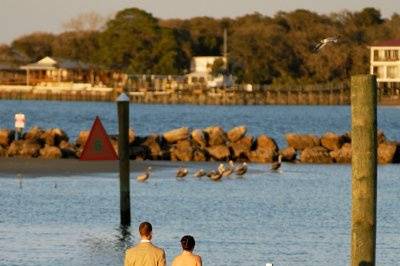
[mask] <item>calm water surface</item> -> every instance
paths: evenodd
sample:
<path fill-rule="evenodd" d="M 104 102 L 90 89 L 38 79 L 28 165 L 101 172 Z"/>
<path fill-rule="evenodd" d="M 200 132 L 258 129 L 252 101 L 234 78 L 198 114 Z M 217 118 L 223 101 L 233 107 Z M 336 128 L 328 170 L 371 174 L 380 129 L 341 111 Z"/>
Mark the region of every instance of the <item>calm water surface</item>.
<path fill-rule="evenodd" d="M 350 165 L 302 165 L 284 164 L 281 173 L 269 173 L 265 164 L 250 165 L 250 170 L 245 178 L 214 182 L 187 177 L 185 181 L 176 181 L 173 167 L 154 169 L 154 173 L 148 183 L 131 182 L 133 219 L 132 235 L 123 234 L 118 228 L 119 220 L 119 195 L 117 174 L 101 174 L 90 176 L 23 178 L 21 190 L 15 177 L 0 177 L 0 266 L 18 265 L 122 265 L 124 248 L 137 242 L 136 228 L 141 221 L 148 220 L 154 225 L 154 242 L 166 249 L 168 264 L 179 252 L 179 238 L 185 234 L 193 234 L 197 242 L 195 250 L 203 257 L 204 265 L 263 265 L 267 262 L 272 262 L 276 265 L 348 265 L 350 244 Z M 379 167 L 378 202 L 377 265 L 398 265 L 400 258 L 400 177 L 398 165 Z M 190 171 L 198 169 L 200 164 L 188 164 Z M 201 167 L 214 168 L 216 163 L 204 163 Z M 132 171 L 132 178 L 138 173 Z"/>
<path fill-rule="evenodd" d="M 150 105 L 130 104 L 130 124 L 136 131 L 138 135 L 146 135 L 152 133 L 161 133 L 168 130 L 184 126 L 192 128 L 203 128 L 212 125 L 220 125 L 228 131 L 231 127 L 244 124 L 248 127 L 249 134 L 257 135 L 263 133 L 270 135 L 277 140 L 279 146 L 282 147 L 286 145 L 282 135 L 289 132 L 319 134 L 331 131 L 342 134 L 351 129 L 351 115 L 349 106 L 207 106 L 185 105 Z M 23 112 L 27 118 L 27 129 L 35 125 L 45 128 L 59 127 L 65 130 L 73 141 L 80 131 L 90 129 L 96 115 L 100 117 L 107 131 L 112 134 L 117 132 L 117 124 L 116 103 L 90 102 L 62 102 L 40 101 L 0 101 L 0 128 L 14 128 L 14 113 Z M 379 107 L 378 112 L 378 125 L 385 133 L 388 138 L 395 140 L 400 140 L 400 107 Z"/>
<path fill-rule="evenodd" d="M 296 165 L 286 164 L 281 173 L 268 173 L 266 165 L 251 165 L 249 174 L 243 179 L 226 180 L 217 183 L 190 177 L 179 183 L 174 177 L 174 167 L 154 169 L 154 174 L 147 184 L 132 183 L 133 230 L 131 235 L 122 232 L 119 228 L 119 195 L 117 174 L 101 174 L 90 176 L 24 178 L 21 190 L 15 177 L 0 177 L 0 266 L 23 265 L 122 265 L 122 256 L 125 248 L 137 242 L 136 228 L 141 221 L 148 220 L 154 224 L 155 243 L 165 248 L 168 262 L 179 253 L 179 238 L 185 234 L 193 234 L 197 241 L 196 250 L 203 258 L 204 265 L 263 265 L 267 262 L 272 262 L 276 265 L 348 265 L 350 244 L 350 165 Z M 131 125 L 139 135 L 161 132 L 183 126 L 200 129 L 217 123 L 227 129 L 240 124 L 247 125 L 249 133 L 254 135 L 265 133 L 276 139 L 280 147 L 287 145 L 282 137 L 287 132 L 320 134 L 329 131 L 344 133 L 350 129 L 350 106 L 202 106 L 180 105 L 143 105 L 131 104 Z M 81 130 L 90 129 L 95 116 L 99 115 L 108 132 L 117 133 L 116 103 L 24 101 L 0 101 L 0 128 L 13 128 L 13 115 L 18 111 L 27 114 L 27 128 L 36 125 L 45 128 L 59 127 L 65 130 L 73 141 Z M 400 265 L 400 168 L 396 165 L 379 167 L 378 204 L 377 265 Z M 390 139 L 400 140 L 400 109 L 395 107 L 383 107 L 378 109 L 378 125 Z M 198 168 L 199 164 L 189 164 L 191 172 Z M 206 163 L 207 168 L 217 167 L 212 163 Z"/>

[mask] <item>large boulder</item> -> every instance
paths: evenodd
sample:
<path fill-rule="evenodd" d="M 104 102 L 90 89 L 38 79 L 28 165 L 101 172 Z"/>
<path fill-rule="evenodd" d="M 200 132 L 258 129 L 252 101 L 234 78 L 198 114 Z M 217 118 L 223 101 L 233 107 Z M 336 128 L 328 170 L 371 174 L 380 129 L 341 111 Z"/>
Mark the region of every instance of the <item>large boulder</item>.
<path fill-rule="evenodd" d="M 279 151 L 279 154 L 282 155 L 282 161 L 292 162 L 296 160 L 297 153 L 296 150 L 292 147 L 287 147 Z"/>
<path fill-rule="evenodd" d="M 26 139 L 23 143 L 22 148 L 20 152 L 20 155 L 24 157 L 38 157 L 40 153 L 41 146 L 38 142 L 27 140 Z"/>
<path fill-rule="evenodd" d="M 144 141 L 141 145 L 147 147 L 150 153 L 151 159 L 157 160 L 158 158 L 159 160 L 162 155 L 162 150 L 160 144 L 160 137 L 156 135 L 149 135 Z"/>
<path fill-rule="evenodd" d="M 326 132 L 321 138 L 321 146 L 322 146 L 331 151 L 335 150 L 340 149 L 344 142 L 344 141 L 343 137 L 332 132 Z"/>
<path fill-rule="evenodd" d="M 76 142 L 76 146 L 80 147 L 84 147 L 89 136 L 90 132 L 91 131 L 80 131 L 78 135 L 75 144 Z"/>
<path fill-rule="evenodd" d="M 182 140 L 178 142 L 170 149 L 171 159 L 171 160 L 176 161 L 191 161 L 193 160 L 194 150 L 192 144 L 189 140 Z"/>
<path fill-rule="evenodd" d="M 43 141 L 45 145 L 52 146 L 57 146 L 59 145 L 61 141 L 68 141 L 69 139 L 65 132 L 62 130 L 58 128 L 51 128 L 53 129 L 46 130 L 40 137 Z"/>
<path fill-rule="evenodd" d="M 41 138 L 42 134 L 46 131 L 45 130 L 39 127 L 32 127 L 29 131 L 24 134 L 23 138 L 27 140 L 30 140 L 38 142 Z"/>
<path fill-rule="evenodd" d="M 62 154 L 62 158 L 77 158 L 76 151 L 77 153 L 75 146 L 72 144 L 64 140 L 62 141 L 61 141 L 59 145 L 59 149 L 60 149 Z"/>
<path fill-rule="evenodd" d="M 378 157 L 378 162 L 381 164 L 385 164 L 392 163 L 396 160 L 395 156 L 398 149 L 397 143 L 393 142 L 384 142 L 379 144 L 377 153 Z"/>
<path fill-rule="evenodd" d="M 22 147 L 24 140 L 17 140 L 12 142 L 7 151 L 7 155 L 8 157 L 12 157 L 19 156 L 22 149 Z"/>
<path fill-rule="evenodd" d="M 351 163 L 352 157 L 352 152 L 351 143 L 345 143 L 341 148 L 330 152 L 330 156 L 333 158 L 334 162 L 339 163 Z"/>
<path fill-rule="evenodd" d="M 264 134 L 263 134 L 259 136 L 258 137 L 256 141 L 256 147 L 257 149 L 270 150 L 276 152 L 279 150 L 277 145 L 274 139 L 271 138 Z"/>
<path fill-rule="evenodd" d="M 7 156 L 10 157 L 18 156 L 27 157 L 37 157 L 41 148 L 41 145 L 36 142 L 32 140 L 20 140 L 12 142 L 7 151 Z"/>
<path fill-rule="evenodd" d="M 229 159 L 230 155 L 230 153 L 229 148 L 224 145 L 216 145 L 218 146 L 214 146 L 207 148 L 207 151 L 213 159 L 220 161 L 221 160 L 225 160 Z"/>
<path fill-rule="evenodd" d="M 7 147 L 11 144 L 10 143 L 14 140 L 14 131 L 12 131 L 8 129 L 0 129 L 0 146 Z"/>
<path fill-rule="evenodd" d="M 133 146 L 133 145 L 129 147 L 129 153 L 130 159 L 141 160 L 143 160 L 151 158 L 151 153 L 148 147 L 146 146 Z"/>
<path fill-rule="evenodd" d="M 227 137 L 230 142 L 236 142 L 242 138 L 246 135 L 247 129 L 245 126 L 238 126 L 233 128 L 227 132 Z"/>
<path fill-rule="evenodd" d="M 289 133 L 285 135 L 288 145 L 288 146 L 292 147 L 297 150 L 304 150 L 305 148 L 309 148 L 317 146 L 321 145 L 320 144 L 320 140 L 317 136 L 313 135 L 302 135 L 291 133 Z"/>
<path fill-rule="evenodd" d="M 304 163 L 331 163 L 334 161 L 333 160 L 329 153 L 329 150 L 321 146 L 313 146 L 315 147 L 306 148 L 302 151 L 300 157 L 300 161 Z"/>
<path fill-rule="evenodd" d="M 7 151 L 1 144 L 0 146 L 0 157 L 4 157 L 7 155 Z"/>
<path fill-rule="evenodd" d="M 226 143 L 226 135 L 224 131 L 221 127 L 217 126 L 212 126 L 214 127 L 209 127 L 203 130 L 206 132 L 208 137 L 208 145 L 211 146 L 215 146 L 222 145 Z"/>
<path fill-rule="evenodd" d="M 206 161 L 207 159 L 206 153 L 202 150 L 198 149 L 196 149 L 193 154 L 193 161 Z"/>
<path fill-rule="evenodd" d="M 57 159 L 62 158 L 62 152 L 59 148 L 54 146 L 50 146 L 46 145 L 45 147 L 40 150 L 40 158 L 47 159 Z"/>
<path fill-rule="evenodd" d="M 128 134 L 128 138 L 129 144 L 135 143 L 134 142 L 136 138 L 136 134 L 134 130 L 133 129 L 129 129 Z"/>
<path fill-rule="evenodd" d="M 278 153 L 276 150 L 268 149 L 257 149 L 255 150 L 250 152 L 249 156 L 249 160 L 252 162 L 265 163 L 269 163 L 275 161 L 276 157 L 277 157 Z"/>
<path fill-rule="evenodd" d="M 181 140 L 183 140 L 188 139 L 189 135 L 189 128 L 185 127 L 181 127 L 183 128 L 180 128 L 168 131 L 163 134 L 163 138 L 169 143 L 175 143 Z"/>
<path fill-rule="evenodd" d="M 233 154 L 233 158 L 235 159 L 244 158 L 248 159 L 249 154 L 253 145 L 254 140 L 252 136 L 245 136 L 238 141 L 233 143 L 230 143 L 229 147 L 231 148 Z"/>
<path fill-rule="evenodd" d="M 192 131 L 191 136 L 194 143 L 201 147 L 205 147 L 207 144 L 207 142 L 204 133 L 201 129 L 196 129 Z"/>

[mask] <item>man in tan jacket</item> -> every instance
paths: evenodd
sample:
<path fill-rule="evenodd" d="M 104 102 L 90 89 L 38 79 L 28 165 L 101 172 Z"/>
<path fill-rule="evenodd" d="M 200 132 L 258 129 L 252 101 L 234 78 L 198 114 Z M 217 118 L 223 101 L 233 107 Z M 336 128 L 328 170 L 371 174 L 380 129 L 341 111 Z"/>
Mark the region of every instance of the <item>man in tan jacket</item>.
<path fill-rule="evenodd" d="M 147 222 L 142 222 L 139 227 L 139 233 L 141 238 L 140 243 L 133 247 L 127 249 L 125 256 L 124 266 L 166 266 L 166 260 L 165 253 L 163 249 L 157 247 L 151 243 L 152 235 L 152 225 Z"/>

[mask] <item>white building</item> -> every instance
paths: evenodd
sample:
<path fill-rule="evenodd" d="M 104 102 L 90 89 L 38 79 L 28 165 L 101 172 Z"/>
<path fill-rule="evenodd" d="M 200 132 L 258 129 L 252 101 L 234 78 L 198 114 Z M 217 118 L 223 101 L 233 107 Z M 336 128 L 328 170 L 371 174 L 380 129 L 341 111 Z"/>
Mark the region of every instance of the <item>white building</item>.
<path fill-rule="evenodd" d="M 191 63 L 191 72 L 186 76 L 188 80 L 188 85 L 199 84 L 205 85 L 208 87 L 229 87 L 233 85 L 234 81 L 232 75 L 223 75 L 221 74 L 217 76 L 212 76 L 212 68 L 216 60 L 221 60 L 224 64 L 228 63 L 226 57 L 222 56 L 198 56 L 192 58 Z"/>
<path fill-rule="evenodd" d="M 376 75 L 379 88 L 400 88 L 400 39 L 395 40 L 387 40 L 370 47 L 370 73 Z"/>

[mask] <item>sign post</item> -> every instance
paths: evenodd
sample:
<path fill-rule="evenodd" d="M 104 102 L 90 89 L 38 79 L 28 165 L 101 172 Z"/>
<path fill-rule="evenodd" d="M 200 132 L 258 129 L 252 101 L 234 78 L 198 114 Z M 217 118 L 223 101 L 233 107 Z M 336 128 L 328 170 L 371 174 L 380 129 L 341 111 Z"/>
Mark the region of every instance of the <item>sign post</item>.
<path fill-rule="evenodd" d="M 118 116 L 119 131 L 118 144 L 119 165 L 120 179 L 120 204 L 121 226 L 130 226 L 131 222 L 130 201 L 130 182 L 129 177 L 130 173 L 129 156 L 129 100 L 128 96 L 124 92 L 117 98 Z"/>

